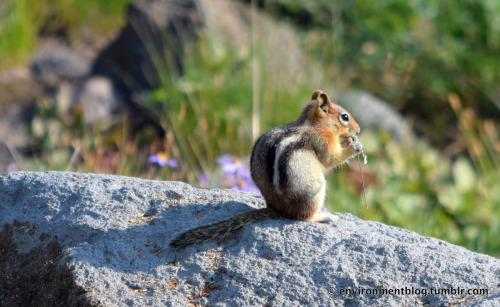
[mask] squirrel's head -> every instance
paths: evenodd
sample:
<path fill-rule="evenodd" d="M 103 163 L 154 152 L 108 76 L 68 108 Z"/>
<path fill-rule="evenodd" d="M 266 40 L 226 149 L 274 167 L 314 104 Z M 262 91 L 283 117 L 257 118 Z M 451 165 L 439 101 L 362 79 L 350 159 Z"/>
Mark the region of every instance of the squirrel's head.
<path fill-rule="evenodd" d="M 312 95 L 311 101 L 307 105 L 301 115 L 301 119 L 305 121 L 309 121 L 312 126 L 316 126 L 321 130 L 328 130 L 341 137 L 348 138 L 357 134 L 360 132 L 360 128 L 351 115 L 342 107 L 331 102 L 331 101 L 327 94 L 317 89 Z"/>

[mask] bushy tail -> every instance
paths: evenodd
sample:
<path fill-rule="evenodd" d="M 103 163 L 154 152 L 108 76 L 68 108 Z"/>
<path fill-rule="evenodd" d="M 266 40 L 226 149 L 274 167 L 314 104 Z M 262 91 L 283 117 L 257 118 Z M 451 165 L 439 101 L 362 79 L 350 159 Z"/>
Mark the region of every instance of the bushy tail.
<path fill-rule="evenodd" d="M 269 208 L 263 208 L 261 209 L 249 210 L 236 215 L 226 220 L 192 229 L 179 235 L 170 243 L 170 247 L 176 249 L 213 240 L 221 239 L 228 236 L 245 225 L 269 219 L 280 218 L 275 211 Z"/>

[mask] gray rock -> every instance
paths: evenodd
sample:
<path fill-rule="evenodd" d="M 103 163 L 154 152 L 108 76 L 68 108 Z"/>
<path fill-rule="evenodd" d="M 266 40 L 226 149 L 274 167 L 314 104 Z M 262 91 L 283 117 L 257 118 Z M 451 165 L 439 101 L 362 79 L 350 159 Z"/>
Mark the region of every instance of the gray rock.
<path fill-rule="evenodd" d="M 28 68 L 22 67 L 13 67 L 4 71 L 0 71 L 0 114 L 3 114 L 11 105 L 18 104 L 24 105 L 28 104 L 36 97 L 40 95 L 42 90 L 32 77 Z"/>
<path fill-rule="evenodd" d="M 31 73 L 38 82 L 48 88 L 56 88 L 61 82 L 74 80 L 83 77 L 90 71 L 91 65 L 90 60 L 75 50 L 60 43 L 55 41 L 47 41 L 43 47 L 34 54 L 30 67 Z"/>
<path fill-rule="evenodd" d="M 500 283 L 500 260 L 470 251 L 434 238 L 423 237 L 415 233 L 375 222 L 361 220 L 349 214 L 338 214 L 339 220 L 332 225 L 286 220 L 272 220 L 250 225 L 225 240 L 186 248 L 180 251 L 169 250 L 167 246 L 173 236 L 192 227 L 225 219 L 239 212 L 264 205 L 263 199 L 250 194 L 218 189 L 208 190 L 195 188 L 185 183 L 154 181 L 106 175 L 53 172 L 38 173 L 16 172 L 0 176 L 0 306 L 37 305 L 42 306 L 59 305 L 140 306 L 184 306 L 188 303 L 217 306 L 266 305 L 281 306 L 318 305 L 386 305 L 393 306 L 427 304 L 432 306 L 454 304 L 491 306 L 498 304 Z M 487 289 L 490 293 L 473 295 L 463 294 L 447 295 L 430 293 L 431 289 Z M 403 294 L 365 294 L 374 289 L 403 292 Z M 340 294 L 346 289 L 366 292 L 362 294 Z M 415 294 L 426 290 L 428 295 Z"/>
<path fill-rule="evenodd" d="M 78 100 L 74 103 L 73 108 L 77 108 L 80 107 L 83 111 L 83 118 L 85 123 L 92 124 L 101 122 L 108 123 L 115 117 L 120 106 L 118 102 L 120 100 L 113 86 L 112 82 L 108 78 L 100 77 L 92 77 L 86 80 L 78 96 Z"/>

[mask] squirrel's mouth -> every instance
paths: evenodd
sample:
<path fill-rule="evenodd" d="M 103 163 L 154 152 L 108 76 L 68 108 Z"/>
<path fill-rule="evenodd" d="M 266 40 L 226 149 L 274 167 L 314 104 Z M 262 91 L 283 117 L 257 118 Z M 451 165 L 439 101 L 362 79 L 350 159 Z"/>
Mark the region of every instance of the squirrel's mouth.
<path fill-rule="evenodd" d="M 340 137 L 340 146 L 342 146 L 342 148 L 346 148 L 349 147 L 354 140 L 352 139 L 356 137 L 355 135 L 344 135 Z"/>
<path fill-rule="evenodd" d="M 346 148 L 350 146 L 352 142 L 353 142 L 357 141 L 357 136 L 355 135 L 343 135 L 345 136 L 341 136 L 341 146 L 342 148 Z"/>

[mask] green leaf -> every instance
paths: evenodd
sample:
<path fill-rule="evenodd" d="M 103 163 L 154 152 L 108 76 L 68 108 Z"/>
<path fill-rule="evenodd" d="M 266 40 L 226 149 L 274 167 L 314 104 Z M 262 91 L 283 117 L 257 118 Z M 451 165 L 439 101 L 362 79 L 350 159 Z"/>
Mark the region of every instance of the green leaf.
<path fill-rule="evenodd" d="M 473 168 L 467 159 L 463 158 L 459 158 L 455 163 L 452 168 L 455 185 L 460 191 L 467 191 L 473 189 L 476 185 L 477 180 L 475 172 Z"/>

